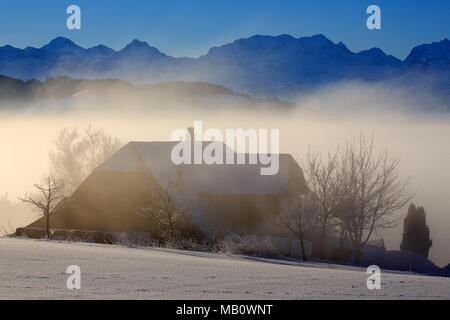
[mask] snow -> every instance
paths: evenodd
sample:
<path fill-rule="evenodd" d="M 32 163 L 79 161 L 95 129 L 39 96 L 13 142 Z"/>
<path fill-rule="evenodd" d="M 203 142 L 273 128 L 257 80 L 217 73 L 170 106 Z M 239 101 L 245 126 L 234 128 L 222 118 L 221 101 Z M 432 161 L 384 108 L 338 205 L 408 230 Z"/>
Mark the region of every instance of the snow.
<path fill-rule="evenodd" d="M 197 299 L 450 299 L 450 278 L 444 278 L 383 271 L 381 290 L 368 290 L 366 286 L 368 276 L 366 269 L 313 262 L 301 263 L 291 260 L 268 259 L 245 256 L 230 255 L 160 249 L 142 249 L 81 243 L 72 243 L 0 238 L 0 299 Z M 66 268 L 71 265 L 78 265 L 81 269 L 81 290 L 67 290 L 66 285 L 67 277 Z"/>

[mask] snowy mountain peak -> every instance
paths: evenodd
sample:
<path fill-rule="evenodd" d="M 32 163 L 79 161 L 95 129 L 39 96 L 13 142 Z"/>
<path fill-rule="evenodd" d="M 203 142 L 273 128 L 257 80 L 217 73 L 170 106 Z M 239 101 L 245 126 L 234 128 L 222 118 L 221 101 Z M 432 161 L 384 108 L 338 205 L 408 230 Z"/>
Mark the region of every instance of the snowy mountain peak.
<path fill-rule="evenodd" d="M 3 58 L 14 58 L 20 55 L 22 51 L 23 50 L 14 47 L 10 45 L 6 45 L 2 47 L 0 47 L 0 57 Z"/>
<path fill-rule="evenodd" d="M 424 44 L 413 48 L 410 54 L 405 61 L 406 64 L 409 65 L 425 63 L 431 62 L 437 60 L 450 60 L 450 42 L 447 38 L 443 40 L 438 42 L 434 42 L 429 44 Z"/>
<path fill-rule="evenodd" d="M 104 45 L 99 45 L 88 49 L 88 52 L 95 54 L 104 55 L 112 55 L 117 52 L 116 51 Z"/>
<path fill-rule="evenodd" d="M 357 54 L 377 59 L 382 58 L 391 57 L 393 56 L 389 56 L 382 50 L 379 48 L 375 47 L 370 49 L 361 51 Z M 400 60 L 395 58 L 394 59 L 398 60 L 399 63 L 400 61 Z"/>
<path fill-rule="evenodd" d="M 238 39 L 232 43 L 217 47 L 211 48 L 205 57 L 225 61 L 236 59 L 241 60 L 244 56 L 249 58 L 252 56 L 258 56 L 258 59 L 278 59 L 277 55 L 282 54 L 284 59 L 296 59 L 304 53 L 311 50 L 315 52 L 327 49 L 333 46 L 337 46 L 322 34 L 315 35 L 310 37 L 296 38 L 286 34 L 275 36 L 257 35 L 247 38 Z M 281 63 L 284 61 L 277 61 Z M 311 52 L 306 53 L 310 54 Z"/>
<path fill-rule="evenodd" d="M 6 45 L 2 47 L 0 47 L 0 50 L 6 52 L 19 51 L 21 50 L 10 45 Z"/>
<path fill-rule="evenodd" d="M 129 43 L 126 47 L 129 48 L 150 48 L 149 44 L 147 42 L 138 40 L 139 39 L 134 39 L 133 41 Z"/>
<path fill-rule="evenodd" d="M 339 42 L 337 45 L 348 50 L 347 46 L 342 42 Z"/>
<path fill-rule="evenodd" d="M 119 51 L 120 55 L 136 54 L 141 55 L 145 55 L 149 57 L 161 57 L 165 56 L 164 54 L 160 52 L 157 48 L 151 47 L 147 42 L 138 40 L 139 39 L 135 39 L 125 47 Z"/>
<path fill-rule="evenodd" d="M 247 38 L 242 38 L 237 40 L 230 44 L 225 45 L 218 48 L 234 47 L 238 49 L 249 50 L 256 50 L 264 48 L 269 48 L 276 47 L 283 43 L 295 41 L 295 38 L 289 35 L 283 34 L 285 35 L 280 35 L 275 37 L 271 36 L 263 35 L 255 35 L 251 37 Z"/>
<path fill-rule="evenodd" d="M 385 55 L 385 54 L 380 48 L 374 47 L 375 48 L 370 48 L 370 49 L 359 52 L 361 53 L 365 52 L 366 53 L 370 53 L 372 55 L 376 56 Z"/>
<path fill-rule="evenodd" d="M 321 34 L 315 34 L 317 35 L 312 35 L 314 36 L 299 38 L 302 39 L 307 40 L 311 40 L 321 42 L 328 42 L 332 41 L 328 39 L 325 35 Z"/>
<path fill-rule="evenodd" d="M 62 37 L 58 37 L 54 39 L 49 43 L 41 48 L 42 49 L 48 51 L 56 51 L 68 48 L 81 48 L 69 39 Z"/>
<path fill-rule="evenodd" d="M 401 62 L 402 61 L 390 55 L 388 55 L 382 50 L 379 48 L 375 47 L 370 49 L 361 51 L 357 55 L 361 57 L 371 63 L 373 63 L 377 65 L 393 65 L 400 66 Z"/>

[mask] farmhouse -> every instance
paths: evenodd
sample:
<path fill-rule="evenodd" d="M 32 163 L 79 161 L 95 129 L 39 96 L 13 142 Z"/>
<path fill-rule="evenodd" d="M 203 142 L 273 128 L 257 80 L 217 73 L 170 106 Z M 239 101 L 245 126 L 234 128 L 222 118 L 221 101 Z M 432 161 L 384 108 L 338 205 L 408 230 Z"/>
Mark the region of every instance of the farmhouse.
<path fill-rule="evenodd" d="M 288 234 L 274 234 L 268 223 L 271 214 L 277 211 L 283 198 L 292 194 L 307 192 L 306 182 L 301 169 L 291 155 L 279 154 L 279 172 L 274 175 L 261 175 L 261 164 L 225 164 L 213 165 L 201 164 L 175 165 L 171 160 L 171 153 L 177 142 L 130 142 L 93 171 L 70 197 L 65 200 L 66 205 L 51 217 L 51 228 L 54 229 L 53 235 L 64 239 L 70 230 L 71 237 L 80 238 L 89 234 L 93 237 L 111 233 L 139 233 L 152 234 L 155 230 L 154 222 L 138 213 L 149 202 L 149 191 L 157 187 L 169 190 L 172 199 L 176 205 L 188 209 L 194 233 L 206 238 L 215 233 L 213 220 L 220 216 L 220 223 L 227 225 L 228 238 L 232 240 L 239 234 L 244 238 L 257 239 L 271 234 L 271 243 L 285 255 L 300 256 L 298 240 L 287 239 Z M 362 251 L 365 258 L 374 261 L 382 260 L 385 250 L 384 245 L 365 245 Z M 327 238 L 327 257 L 334 258 L 341 252 L 339 241 L 329 229 L 330 234 Z M 314 248 L 319 248 L 318 236 L 314 232 L 305 236 L 308 241 L 307 257 L 313 254 Z M 32 236 L 31 232 L 45 232 L 38 228 L 45 228 L 45 218 L 41 218 L 25 228 L 28 236 Z M 345 259 L 349 259 L 353 251 L 348 241 L 344 245 Z M 201 143 L 205 149 L 211 142 L 205 142 Z M 223 143 L 225 156 L 228 147 Z M 101 238 L 100 242 L 111 240 Z M 251 155 L 245 154 L 246 159 Z"/>
<path fill-rule="evenodd" d="M 51 228 L 56 229 L 92 230 L 114 232 L 152 232 L 152 222 L 138 213 L 148 199 L 148 191 L 156 186 L 165 189 L 169 187 L 171 196 L 177 205 L 189 208 L 193 224 L 202 234 L 210 233 L 210 218 L 219 214 L 235 231 L 256 234 L 264 232 L 264 225 L 272 211 L 277 210 L 282 197 L 291 192 L 306 192 L 306 184 L 302 171 L 291 155 L 280 154 L 278 174 L 266 176 L 260 174 L 261 164 L 229 164 L 211 165 L 203 164 L 175 165 L 171 160 L 171 151 L 178 142 L 130 142 L 91 173 L 67 201 L 67 205 L 51 218 Z M 44 219 L 39 219 L 27 228 L 38 228 L 44 226 Z M 230 149 L 224 144 L 224 155 Z M 211 142 L 202 142 L 204 148 Z"/>

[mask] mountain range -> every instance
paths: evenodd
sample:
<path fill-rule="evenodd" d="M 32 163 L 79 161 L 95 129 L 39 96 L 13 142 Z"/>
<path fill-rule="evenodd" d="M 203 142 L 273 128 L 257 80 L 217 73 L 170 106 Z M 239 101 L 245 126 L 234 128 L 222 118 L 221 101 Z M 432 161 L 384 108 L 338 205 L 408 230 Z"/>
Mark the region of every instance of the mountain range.
<path fill-rule="evenodd" d="M 413 48 L 407 58 L 403 61 L 385 53 L 379 47 L 359 52 L 351 52 L 342 42 L 334 43 L 323 35 L 316 35 L 309 37 L 295 38 L 289 35 L 271 36 L 257 35 L 249 38 L 240 39 L 226 45 L 211 48 L 206 54 L 197 58 L 182 58 L 166 55 L 145 42 L 134 40 L 122 49 L 117 51 L 102 45 L 86 49 L 63 37 L 59 37 L 40 48 L 28 47 L 24 49 L 15 48 L 9 45 L 0 47 L 0 74 L 23 80 L 37 79 L 44 80 L 49 77 L 64 76 L 89 79 L 106 78 L 124 79 L 135 84 L 177 81 L 207 82 L 229 88 L 237 92 L 248 94 L 258 97 L 277 97 L 292 100 L 326 86 L 349 81 L 369 83 L 381 83 L 393 88 L 400 87 L 410 93 L 422 92 L 430 97 L 434 109 L 446 109 L 450 100 L 450 41 L 446 39 L 439 42 L 421 45 Z"/>

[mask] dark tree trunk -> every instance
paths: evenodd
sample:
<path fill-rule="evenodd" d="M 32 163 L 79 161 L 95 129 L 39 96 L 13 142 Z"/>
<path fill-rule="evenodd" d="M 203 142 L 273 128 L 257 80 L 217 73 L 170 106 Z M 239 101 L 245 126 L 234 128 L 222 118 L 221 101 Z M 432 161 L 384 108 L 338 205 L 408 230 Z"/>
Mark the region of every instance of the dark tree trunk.
<path fill-rule="evenodd" d="M 46 215 L 46 231 L 47 239 L 51 239 L 50 228 L 50 217 L 48 213 Z"/>
<path fill-rule="evenodd" d="M 339 259 L 340 261 L 344 260 L 344 252 L 345 236 L 345 230 L 343 227 L 340 232 L 339 252 Z"/>
<path fill-rule="evenodd" d="M 303 236 L 301 233 L 299 237 L 301 247 L 302 259 L 304 261 L 306 261 L 305 247 L 304 246 Z"/>
<path fill-rule="evenodd" d="M 319 252 L 320 259 L 324 259 L 325 257 L 325 251 L 326 233 L 326 222 L 324 222 L 324 223 L 321 230 L 321 237 L 320 250 L 320 254 Z"/>

